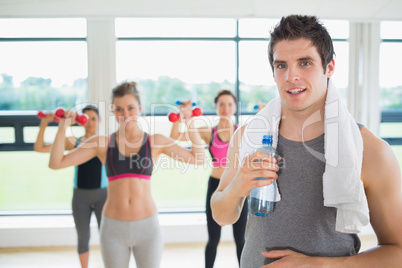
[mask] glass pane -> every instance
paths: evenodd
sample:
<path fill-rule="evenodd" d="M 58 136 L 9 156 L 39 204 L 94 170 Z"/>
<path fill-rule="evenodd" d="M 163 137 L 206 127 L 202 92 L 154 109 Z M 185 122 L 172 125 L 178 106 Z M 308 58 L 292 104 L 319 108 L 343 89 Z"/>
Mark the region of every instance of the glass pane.
<path fill-rule="evenodd" d="M 52 170 L 48 168 L 49 154 L 44 154 L 33 152 L 0 152 L 0 159 L 2 174 L 0 177 L 0 210 L 4 211 L 11 210 L 70 210 L 72 197 L 73 185 L 74 167 L 58 170 Z"/>
<path fill-rule="evenodd" d="M 239 105 L 242 112 L 256 112 L 253 107 L 260 102 L 266 103 L 277 95 L 277 90 L 275 82 L 274 82 L 272 70 L 269 63 L 267 49 L 268 45 L 268 41 L 241 41 L 239 47 L 239 69 L 240 91 L 240 101 Z"/>
<path fill-rule="evenodd" d="M 279 23 L 280 19 L 239 19 L 239 36 L 247 38 L 269 38 L 271 30 Z M 333 39 L 349 39 L 349 22 L 345 20 L 322 20 L 322 22 L 327 29 Z"/>
<path fill-rule="evenodd" d="M 385 137 L 389 138 L 394 137 L 402 137 L 402 122 L 394 123 L 390 123 L 386 122 L 388 123 L 381 123 L 380 125 L 379 132 L 379 136 L 381 137 Z M 402 161 L 402 156 L 401 159 Z"/>
<path fill-rule="evenodd" d="M 67 108 L 67 109 L 87 100 L 87 51 L 86 42 L 0 42 L 0 110 L 34 110 L 43 109 L 50 110 L 60 106 Z"/>
<path fill-rule="evenodd" d="M 71 19 L 41 19 L 0 19 L 0 36 L 4 38 L 13 38 L 22 37 L 26 38 L 35 37 L 86 37 L 86 20 L 77 18 Z"/>
<path fill-rule="evenodd" d="M 348 39 L 349 37 L 349 21 L 345 20 L 322 20 L 323 25 L 325 26 L 329 33 L 332 39 Z"/>
<path fill-rule="evenodd" d="M 400 43 L 381 43 L 380 48 L 380 75 L 379 79 L 381 91 L 381 95 L 380 104 L 382 109 L 402 109 L 402 81 L 399 68 L 400 62 L 402 62 L 402 42 Z"/>
<path fill-rule="evenodd" d="M 211 157 L 204 166 L 195 166 L 176 161 L 166 156 L 161 156 L 155 164 L 151 182 L 152 186 L 152 194 L 157 204 L 158 208 L 205 208 L 205 199 L 208 179 L 212 169 Z M 141 119 L 141 124 L 144 130 L 152 134 L 158 133 L 169 136 L 172 124 L 168 121 L 166 116 L 146 116 Z M 216 124 L 214 116 L 204 116 L 202 119 L 209 124 Z M 201 126 L 203 122 L 197 121 L 198 126 Z M 205 155 L 209 155 L 208 150 Z"/>
<path fill-rule="evenodd" d="M 335 71 L 332 77 L 333 82 L 338 89 L 341 97 L 346 103 L 347 99 L 347 92 L 349 73 L 349 42 L 334 42 L 334 49 L 336 54 L 335 57 Z"/>
<path fill-rule="evenodd" d="M 14 143 L 15 141 L 15 131 L 14 127 L 0 127 L 0 143 Z"/>
<path fill-rule="evenodd" d="M 239 22 L 239 37 L 248 38 L 269 38 L 270 36 L 270 32 L 272 29 L 279 21 L 278 19 L 240 19 Z"/>
<path fill-rule="evenodd" d="M 133 80 L 139 82 L 142 101 L 145 106 L 145 113 L 166 113 L 168 108 L 164 107 L 156 108 L 158 104 L 173 105 L 177 99 L 191 99 L 206 112 L 214 112 L 214 104 L 213 99 L 218 90 L 225 88 L 233 90 L 235 78 L 235 42 L 217 41 L 119 41 L 117 45 L 117 81 Z"/>
<path fill-rule="evenodd" d="M 402 167 L 402 146 L 400 145 L 393 145 L 395 146 L 391 146 L 391 147 L 397 158 L 399 162 L 400 167 Z"/>
<path fill-rule="evenodd" d="M 39 131 L 39 127 L 25 127 L 23 128 L 24 142 L 29 143 L 35 143 Z M 67 128 L 66 133 L 66 137 L 72 136 L 77 138 L 83 136 L 85 133 L 85 129 L 81 126 L 74 126 Z M 48 126 L 46 129 L 44 139 L 45 143 L 53 143 L 55 137 L 58 129 L 58 127 L 54 126 Z"/>
<path fill-rule="evenodd" d="M 158 208 L 205 208 L 205 199 L 208 179 L 212 170 L 211 165 L 206 164 L 201 166 L 192 165 L 176 161 L 166 156 L 161 156 L 158 160 L 154 168 L 154 171 L 151 182 L 152 186 L 152 193 Z"/>
<path fill-rule="evenodd" d="M 402 25 L 402 21 L 384 21 L 382 22 L 381 23 L 381 38 L 384 39 L 402 39 L 402 30 L 401 32 Z"/>
<path fill-rule="evenodd" d="M 118 18 L 115 23 L 116 27 L 116 36 L 119 37 L 235 37 L 236 21 L 233 19 L 227 19 L 183 18 Z"/>

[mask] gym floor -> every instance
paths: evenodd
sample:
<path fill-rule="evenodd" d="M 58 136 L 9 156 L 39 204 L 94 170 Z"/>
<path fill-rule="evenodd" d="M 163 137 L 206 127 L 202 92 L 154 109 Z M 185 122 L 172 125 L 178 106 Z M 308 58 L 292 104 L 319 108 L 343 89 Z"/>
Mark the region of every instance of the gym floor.
<path fill-rule="evenodd" d="M 35 267 L 48 268 L 53 267 L 63 268 L 80 267 L 78 257 L 74 247 L 26 247 L 22 248 L 0 248 L 0 267 L 5 268 L 16 268 Z M 161 268 L 179 268 L 183 267 L 200 268 L 204 267 L 204 251 L 205 243 L 187 243 L 183 244 L 166 244 L 162 259 Z M 220 242 L 218 249 L 217 258 L 215 264 L 216 268 L 238 267 L 235 251 L 235 247 L 233 242 Z M 99 247 L 93 246 L 90 254 L 89 268 L 103 268 Z M 375 235 L 361 236 L 362 246 L 362 251 L 372 247 L 376 246 L 377 242 Z M 136 267 L 132 256 L 130 262 L 130 268 Z"/>

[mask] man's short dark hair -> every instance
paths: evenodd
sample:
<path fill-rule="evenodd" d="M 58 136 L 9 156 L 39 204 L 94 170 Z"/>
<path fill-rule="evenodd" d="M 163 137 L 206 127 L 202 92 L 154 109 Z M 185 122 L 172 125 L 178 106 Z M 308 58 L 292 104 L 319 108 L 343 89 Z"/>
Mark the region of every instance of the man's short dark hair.
<path fill-rule="evenodd" d="M 268 52 L 269 60 L 272 70 L 274 70 L 273 61 L 273 50 L 275 45 L 279 42 L 285 40 L 289 40 L 306 39 L 311 41 L 312 46 L 316 47 L 317 51 L 320 56 L 323 68 L 325 74 L 327 64 L 331 62 L 335 54 L 331 37 L 326 29 L 316 16 L 291 15 L 286 17 L 282 17 L 281 21 L 277 24 L 271 32 L 271 36 L 268 48 Z"/>

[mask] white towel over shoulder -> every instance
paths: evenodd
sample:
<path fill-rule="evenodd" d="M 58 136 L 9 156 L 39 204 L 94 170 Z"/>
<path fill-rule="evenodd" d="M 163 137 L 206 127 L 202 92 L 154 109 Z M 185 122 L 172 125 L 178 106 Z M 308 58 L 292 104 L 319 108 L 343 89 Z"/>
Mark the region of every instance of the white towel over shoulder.
<path fill-rule="evenodd" d="M 361 179 L 361 173 L 363 153 L 363 143 L 360 131 L 354 119 L 341 100 L 337 90 L 330 80 L 327 94 L 325 108 L 325 171 L 323 175 L 323 188 L 324 206 L 337 208 L 336 230 L 345 233 L 359 233 L 361 228 L 369 223 L 369 211 L 366 197 Z M 239 161 L 241 162 L 246 155 L 254 153 L 256 149 L 261 147 L 262 141 L 262 136 L 269 132 L 273 132 L 273 147 L 277 148 L 279 123 L 281 119 L 281 102 L 280 98 L 276 98 L 271 101 L 256 115 L 246 122 L 247 126 L 244 132 L 239 151 Z M 319 112 L 309 118 L 305 123 L 321 120 Z M 281 200 L 277 189 L 277 201 Z"/>

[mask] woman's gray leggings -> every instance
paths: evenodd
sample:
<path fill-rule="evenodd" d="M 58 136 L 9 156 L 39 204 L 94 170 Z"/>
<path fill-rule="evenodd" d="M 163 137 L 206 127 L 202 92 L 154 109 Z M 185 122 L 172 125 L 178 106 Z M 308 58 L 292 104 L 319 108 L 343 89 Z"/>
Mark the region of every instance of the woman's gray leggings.
<path fill-rule="evenodd" d="M 78 244 L 77 249 L 79 254 L 81 254 L 89 251 L 90 229 L 90 220 L 93 211 L 97 219 L 98 224 L 98 228 L 100 227 L 102 212 L 103 207 L 106 200 L 107 194 L 107 188 L 99 188 L 97 189 L 74 189 L 73 197 L 72 202 L 72 208 L 73 216 L 77 233 L 78 240 Z"/>
<path fill-rule="evenodd" d="M 122 221 L 106 217 L 103 213 L 102 218 L 100 234 L 100 246 L 105 268 L 128 268 L 131 248 L 133 249 L 134 258 L 136 262 L 137 268 L 159 268 L 163 249 L 163 243 L 162 234 L 157 214 L 148 218 L 143 219 L 136 221 Z"/>

